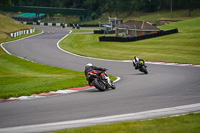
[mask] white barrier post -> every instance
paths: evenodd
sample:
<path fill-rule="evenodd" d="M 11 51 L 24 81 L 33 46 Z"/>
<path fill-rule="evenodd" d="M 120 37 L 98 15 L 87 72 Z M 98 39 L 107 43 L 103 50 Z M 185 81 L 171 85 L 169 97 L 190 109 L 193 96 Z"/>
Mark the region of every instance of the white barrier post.
<path fill-rule="evenodd" d="M 13 33 L 10 33 L 10 36 L 13 37 Z"/>
<path fill-rule="evenodd" d="M 26 34 L 34 33 L 35 32 L 35 28 L 28 30 L 24 30 L 13 33 L 8 34 L 12 37 L 16 37 L 21 35 Z"/>

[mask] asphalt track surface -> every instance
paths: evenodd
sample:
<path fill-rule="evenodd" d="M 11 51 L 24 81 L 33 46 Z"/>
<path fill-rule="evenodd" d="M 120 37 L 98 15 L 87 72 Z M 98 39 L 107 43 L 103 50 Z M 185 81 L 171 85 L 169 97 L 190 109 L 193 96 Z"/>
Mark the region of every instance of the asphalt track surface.
<path fill-rule="evenodd" d="M 62 51 L 57 46 L 57 42 L 67 34 L 68 34 L 70 30 L 57 28 L 58 27 L 37 26 L 37 28 L 41 29 L 45 32 L 43 34 L 18 41 L 5 44 L 3 47 L 11 54 L 36 62 L 44 64 L 83 72 L 85 64 L 89 62 L 102 67 L 109 68 L 108 73 L 120 77 L 120 81 L 116 83 L 117 89 L 103 92 L 99 92 L 98 90 L 94 89 L 87 90 L 76 93 L 65 95 L 47 97 L 47 98 L 22 101 L 0 103 L 0 129 L 13 127 L 60 122 L 84 119 L 97 118 L 116 115 L 143 112 L 151 110 L 157 110 L 161 109 L 200 103 L 200 67 L 188 66 L 178 66 L 158 65 L 148 64 L 149 75 L 145 75 L 140 72 L 135 70 L 130 62 L 109 61 L 92 59 L 75 56 Z"/>

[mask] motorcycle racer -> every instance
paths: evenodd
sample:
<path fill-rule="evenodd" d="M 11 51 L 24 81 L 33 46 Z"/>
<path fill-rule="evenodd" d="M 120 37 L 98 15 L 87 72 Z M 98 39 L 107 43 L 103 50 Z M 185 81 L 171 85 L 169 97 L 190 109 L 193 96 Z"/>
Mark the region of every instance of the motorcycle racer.
<path fill-rule="evenodd" d="M 136 56 L 133 58 L 133 65 L 137 71 L 137 68 L 138 70 L 140 66 L 139 65 L 141 61 L 144 62 L 144 65 L 146 69 L 147 67 L 144 60 L 139 58 Z"/>
<path fill-rule="evenodd" d="M 102 68 L 94 66 L 90 63 L 89 63 L 87 64 L 86 64 L 84 72 L 87 80 L 88 80 L 88 84 L 91 86 L 92 86 L 92 82 L 89 77 L 88 79 L 88 76 L 87 76 L 89 72 L 91 72 L 95 70 L 96 70 L 96 71 L 99 75 L 105 71 L 107 70 L 104 68 Z"/>
<path fill-rule="evenodd" d="M 103 68 L 95 66 L 94 67 L 91 63 L 87 63 L 89 64 L 86 64 L 84 72 L 89 85 L 92 86 L 93 86 L 92 80 L 90 79 L 88 75 L 91 73 L 95 73 L 101 76 L 102 74 L 106 74 L 108 77 L 109 78 L 109 77 L 107 73 L 106 71 L 105 73 L 106 69 L 107 68 Z M 114 85 L 113 82 L 114 81 L 112 81 L 109 79 L 107 79 L 111 81 L 111 84 Z"/>

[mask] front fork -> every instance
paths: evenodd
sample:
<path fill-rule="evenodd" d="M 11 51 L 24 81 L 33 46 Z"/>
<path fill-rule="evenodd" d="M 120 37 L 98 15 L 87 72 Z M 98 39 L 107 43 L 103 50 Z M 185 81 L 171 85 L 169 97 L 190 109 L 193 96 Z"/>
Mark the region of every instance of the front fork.
<path fill-rule="evenodd" d="M 112 83 L 106 71 L 104 74 L 102 72 L 101 77 L 105 78 L 105 79 L 110 86 L 112 86 Z"/>

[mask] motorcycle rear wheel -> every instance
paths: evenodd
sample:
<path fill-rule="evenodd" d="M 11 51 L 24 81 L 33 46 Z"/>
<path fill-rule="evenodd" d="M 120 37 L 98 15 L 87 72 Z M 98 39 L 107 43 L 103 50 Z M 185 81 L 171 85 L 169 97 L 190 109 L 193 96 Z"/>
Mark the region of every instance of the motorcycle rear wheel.
<path fill-rule="evenodd" d="M 100 79 L 96 78 L 95 78 L 93 82 L 93 85 L 100 91 L 105 91 L 106 90 L 106 86 L 105 85 Z"/>

